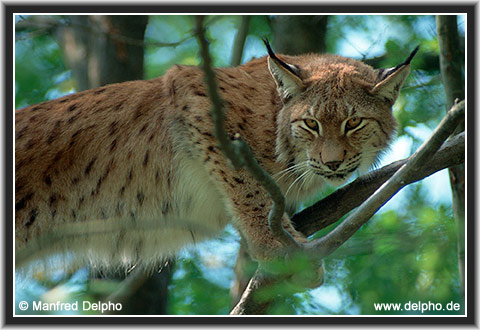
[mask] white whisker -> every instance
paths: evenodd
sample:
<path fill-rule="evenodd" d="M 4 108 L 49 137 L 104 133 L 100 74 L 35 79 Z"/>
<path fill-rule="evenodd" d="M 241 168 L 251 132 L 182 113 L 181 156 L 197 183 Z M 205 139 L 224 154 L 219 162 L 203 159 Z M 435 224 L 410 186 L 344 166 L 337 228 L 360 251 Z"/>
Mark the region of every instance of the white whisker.
<path fill-rule="evenodd" d="M 305 171 L 306 174 L 301 181 L 297 189 L 296 199 L 299 200 L 300 198 L 300 193 L 302 189 L 305 184 L 307 178 L 308 178 L 310 172 L 307 168 L 307 171 Z"/>
<path fill-rule="evenodd" d="M 292 182 L 285 193 L 285 196 L 287 196 L 289 192 L 294 185 L 294 184 L 300 180 L 306 175 L 310 172 L 308 171 L 303 172 L 297 179 L 296 179 Z"/>
<path fill-rule="evenodd" d="M 307 170 L 308 174 L 302 181 L 302 182 L 297 192 L 297 199 L 300 199 L 300 191 L 305 188 L 309 189 L 308 188 L 311 184 L 312 181 L 316 174 L 310 170 Z"/>
<path fill-rule="evenodd" d="M 285 181 L 298 171 L 303 169 L 308 166 L 307 165 L 307 161 L 302 162 L 289 167 L 281 171 L 280 171 L 272 176 L 276 181 L 280 181 L 283 178 Z M 287 177 L 284 176 L 287 175 Z"/>
<path fill-rule="evenodd" d="M 273 175 L 274 178 L 279 175 L 284 173 L 290 171 L 297 169 L 303 166 L 304 166 L 307 161 L 304 161 L 297 164 L 295 164 L 284 169 L 278 172 Z"/>

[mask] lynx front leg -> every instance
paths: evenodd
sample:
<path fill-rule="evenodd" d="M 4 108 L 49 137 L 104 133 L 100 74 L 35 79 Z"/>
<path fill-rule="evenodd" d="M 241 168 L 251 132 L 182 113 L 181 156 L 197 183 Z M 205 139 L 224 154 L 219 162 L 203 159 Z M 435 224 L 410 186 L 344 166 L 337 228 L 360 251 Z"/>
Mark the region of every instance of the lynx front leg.
<path fill-rule="evenodd" d="M 244 208 L 242 213 L 236 216 L 236 225 L 240 230 L 246 239 L 250 253 L 260 264 L 264 271 L 282 277 L 286 278 L 289 283 L 300 288 L 315 288 L 323 284 L 324 278 L 324 270 L 323 261 L 311 257 L 299 251 L 286 247 L 275 238 L 268 225 L 268 214 L 271 207 L 271 201 L 267 200 L 266 207 L 257 211 L 258 208 L 253 207 L 251 212 L 245 212 Z M 295 229 L 288 217 L 285 214 L 282 219 L 283 228 L 292 235 L 297 242 L 304 243 L 307 241 L 306 237 Z"/>
<path fill-rule="evenodd" d="M 293 283 L 303 287 L 317 287 L 323 283 L 323 263 L 308 256 L 285 246 L 275 237 L 269 227 L 268 216 L 272 206 L 272 201 L 267 193 L 257 183 L 252 181 L 246 174 L 222 179 L 225 183 L 236 182 L 228 186 L 230 200 L 232 207 L 232 213 L 235 225 L 246 239 L 251 256 L 259 262 L 265 271 L 281 276 L 285 276 Z M 282 219 L 282 226 L 299 243 L 307 242 L 306 237 L 295 229 L 285 213 Z"/>
<path fill-rule="evenodd" d="M 248 244 L 249 250 L 253 257 L 259 261 L 269 260 L 283 256 L 287 252 L 285 247 L 275 238 L 268 225 L 268 216 L 272 206 L 272 201 L 267 192 L 243 170 L 231 173 L 226 173 L 220 170 L 219 172 L 220 176 L 217 181 L 222 183 L 226 198 L 235 227 L 240 231 L 245 238 Z M 285 213 L 282 219 L 282 226 L 300 243 L 306 242 L 306 237 L 294 229 L 287 215 Z"/>
<path fill-rule="evenodd" d="M 247 241 L 250 252 L 253 258 L 259 261 L 268 261 L 286 256 L 290 250 L 275 237 L 269 227 L 268 220 L 269 213 L 272 207 L 272 203 L 268 196 L 259 197 L 252 203 L 233 200 L 239 204 L 234 211 L 234 223 L 244 236 Z M 299 243 L 304 243 L 307 241 L 304 235 L 295 230 L 287 215 L 285 213 L 282 218 L 282 225 L 285 230 L 290 233 L 295 240 Z"/>

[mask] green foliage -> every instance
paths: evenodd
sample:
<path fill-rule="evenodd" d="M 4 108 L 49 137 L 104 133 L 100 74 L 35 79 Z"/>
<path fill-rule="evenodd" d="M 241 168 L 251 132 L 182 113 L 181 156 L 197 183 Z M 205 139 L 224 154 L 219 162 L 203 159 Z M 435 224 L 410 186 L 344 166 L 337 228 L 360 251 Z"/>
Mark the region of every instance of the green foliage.
<path fill-rule="evenodd" d="M 73 82 L 68 79 L 69 75 L 63 63 L 61 53 L 54 39 L 48 35 L 42 35 L 34 38 L 22 39 L 15 42 L 15 107 L 20 108 L 32 104 L 38 103 L 48 99 L 56 98 L 63 94 L 67 93 L 73 89 Z"/>
<path fill-rule="evenodd" d="M 89 278 L 88 269 L 82 269 L 75 271 L 65 271 L 61 270 L 55 271 L 50 269 L 50 272 L 47 277 L 43 271 L 38 271 L 33 274 L 33 278 L 27 278 L 21 275 L 16 276 L 15 298 L 16 314 L 33 314 L 37 315 L 54 314 L 79 314 L 78 311 L 65 311 L 61 312 L 49 311 L 33 311 L 33 302 L 41 300 L 46 303 L 54 303 L 58 301 L 65 303 L 72 303 L 78 300 L 80 305 L 85 300 L 96 301 L 92 294 L 96 291 L 88 290 Z M 30 307 L 27 311 L 21 311 L 18 307 L 20 301 L 26 301 Z M 115 290 L 117 286 L 110 286 L 108 289 L 109 293 Z"/>
<path fill-rule="evenodd" d="M 173 281 L 173 287 L 170 291 L 169 300 L 171 314 L 192 315 L 203 315 L 228 314 L 230 306 L 229 289 L 216 284 L 207 279 L 200 269 L 196 261 L 192 259 L 187 259 L 180 262 L 177 268 Z"/>
<path fill-rule="evenodd" d="M 398 206 L 380 212 L 333 255 L 326 259 L 326 279 L 323 287 L 301 293 L 287 286 L 280 286 L 263 294 L 281 296 L 272 307 L 271 314 L 403 314 L 420 312 L 381 312 L 375 310 L 374 303 L 420 301 L 446 304 L 451 301 L 458 302 L 463 306 L 459 292 L 455 229 L 448 197 L 433 200 L 431 189 L 422 182 L 406 189 L 395 200 Z M 446 109 L 437 58 L 438 50 L 433 16 L 392 15 L 388 16 L 330 16 L 327 35 L 327 51 L 366 60 L 377 58 L 380 67 L 391 67 L 403 62 L 416 45 L 421 45 L 420 50 L 412 62 L 412 72 L 394 108 L 394 113 L 399 122 L 398 137 L 410 142 L 406 155 L 417 147 L 441 119 Z M 75 85 L 63 63 L 61 53 L 54 39 L 49 35 L 43 34 L 32 36 L 18 33 L 15 48 L 15 104 L 17 108 L 43 101 L 72 91 Z M 228 314 L 230 301 L 228 287 L 215 281 L 218 271 L 206 271 L 197 255 L 179 260 L 170 288 L 169 311 L 173 314 Z M 191 16 L 155 16 L 150 18 L 146 33 L 145 78 L 158 77 L 174 64 L 199 65 L 196 40 L 193 35 L 194 21 Z M 232 46 L 239 20 L 237 15 L 209 16 L 206 21 L 212 55 L 215 66 L 227 66 L 230 62 Z M 244 61 L 254 56 L 262 56 L 266 53 L 260 40 L 264 36 L 271 38 L 270 16 L 259 15 L 252 17 L 244 52 Z M 84 285 L 76 286 L 75 298 L 94 301 L 115 290 L 117 283 L 85 281 Z M 72 285 L 68 277 L 61 277 L 52 282 L 32 281 L 30 287 L 39 289 L 28 291 L 23 287 L 16 292 L 17 298 L 37 299 L 53 288 L 63 285 Z M 332 228 L 327 228 L 316 234 L 321 237 Z M 449 187 L 445 185 L 444 194 L 449 195 Z M 160 46 L 159 43 L 174 43 L 170 46 Z M 223 249 L 216 249 L 217 254 L 222 254 Z"/>
<path fill-rule="evenodd" d="M 199 64 L 198 58 L 196 53 L 197 47 L 196 41 L 193 35 L 194 19 L 189 16 L 151 16 L 149 22 L 145 35 L 145 43 L 146 41 L 144 72 L 147 79 L 160 76 L 169 68 L 174 64 L 195 65 Z M 172 44 L 172 46 L 158 47 L 158 43 Z"/>

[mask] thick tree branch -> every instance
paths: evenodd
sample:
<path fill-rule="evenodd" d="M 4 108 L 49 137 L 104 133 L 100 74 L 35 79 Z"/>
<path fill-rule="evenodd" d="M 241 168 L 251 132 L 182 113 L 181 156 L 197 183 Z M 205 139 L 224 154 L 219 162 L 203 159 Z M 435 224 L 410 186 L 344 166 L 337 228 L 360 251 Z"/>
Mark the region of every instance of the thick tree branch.
<path fill-rule="evenodd" d="M 364 175 L 347 185 L 338 189 L 331 194 L 309 207 L 294 215 L 292 219 L 296 226 L 297 230 L 308 236 L 334 223 L 340 219 L 346 214 L 361 204 L 411 158 L 407 158 L 390 164 Z M 404 183 L 411 184 L 445 168 L 464 163 L 465 153 L 465 134 L 461 133 L 447 141 L 432 158 L 432 159 L 419 170 L 413 173 Z"/>

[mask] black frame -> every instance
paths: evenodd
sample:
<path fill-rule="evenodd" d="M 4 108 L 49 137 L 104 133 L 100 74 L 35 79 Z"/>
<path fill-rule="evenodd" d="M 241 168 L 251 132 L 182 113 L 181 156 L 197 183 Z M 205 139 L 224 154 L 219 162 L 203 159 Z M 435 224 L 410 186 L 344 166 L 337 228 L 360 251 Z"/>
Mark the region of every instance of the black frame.
<path fill-rule="evenodd" d="M 12 190 L 13 182 L 13 145 L 12 130 L 13 114 L 11 110 L 14 104 L 12 86 L 14 61 L 11 50 L 14 46 L 12 37 L 13 33 L 13 12 L 46 13 L 80 12 L 85 13 L 190 13 L 259 13 L 263 12 L 274 13 L 353 13 L 357 14 L 394 12 L 399 13 L 465 13 L 467 17 L 466 33 L 468 34 L 468 45 L 467 54 L 469 69 L 467 89 L 467 100 L 469 107 L 476 110 L 475 83 L 472 72 L 476 72 L 475 24 L 476 20 L 475 4 L 470 3 L 466 4 L 459 2 L 458 5 L 447 5 L 439 4 L 433 5 L 421 4 L 413 6 L 407 6 L 396 3 L 353 5 L 344 2 L 342 6 L 322 5 L 293 5 L 273 5 L 262 3 L 255 5 L 241 5 L 237 3 L 221 5 L 160 5 L 156 6 L 140 4 L 136 5 L 122 5 L 118 6 L 108 5 L 83 6 L 79 4 L 55 6 L 49 5 L 4 5 L 4 25 L 5 55 L 4 59 L 5 113 L 4 141 L 5 158 L 3 175 L 5 180 L 4 191 L 5 213 L 4 262 L 4 301 L 5 325 L 61 325 L 97 324 L 108 325 L 144 325 L 217 324 L 242 325 L 249 324 L 318 325 L 322 324 L 349 325 L 367 324 L 400 325 L 412 324 L 473 325 L 476 319 L 476 295 L 476 250 L 474 233 L 476 229 L 475 185 L 476 148 L 475 114 L 474 110 L 467 111 L 467 131 L 471 132 L 468 147 L 468 172 L 469 180 L 467 202 L 467 218 L 469 230 L 465 233 L 468 240 L 468 302 L 465 317 L 452 316 L 376 317 L 309 316 L 269 317 L 262 316 L 248 317 L 189 317 L 173 316 L 143 317 L 127 316 L 97 317 L 67 316 L 31 317 L 14 316 L 13 304 L 14 300 L 12 267 L 13 263 L 13 242 L 12 238 L 13 224 Z"/>

